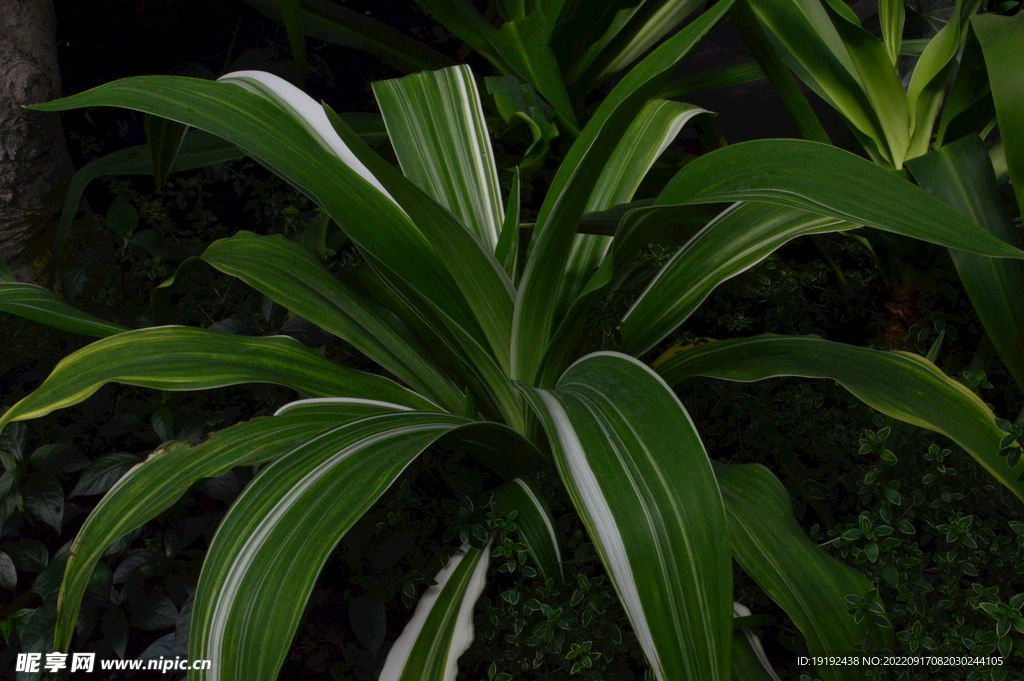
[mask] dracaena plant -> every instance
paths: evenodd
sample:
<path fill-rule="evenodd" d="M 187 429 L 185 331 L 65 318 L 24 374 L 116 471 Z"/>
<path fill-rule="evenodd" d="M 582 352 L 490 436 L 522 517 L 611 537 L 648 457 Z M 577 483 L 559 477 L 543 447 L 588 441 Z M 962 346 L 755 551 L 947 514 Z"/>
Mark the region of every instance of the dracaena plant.
<path fill-rule="evenodd" d="M 553 469 L 588 531 L 656 679 L 724 681 L 759 657 L 755 639 L 733 634 L 732 559 L 790 616 L 813 653 L 892 648 L 891 630 L 849 612 L 849 603 L 873 600 L 868 580 L 824 553 L 798 528 L 783 487 L 766 467 L 712 462 L 672 386 L 694 375 L 746 382 L 781 375 L 832 378 L 887 415 L 948 435 L 1020 498 L 1024 489 L 997 456 L 1004 436 L 988 406 L 921 356 L 846 346 L 813 337 L 760 336 L 715 342 L 682 352 L 653 370 L 638 359 L 684 322 L 718 284 L 750 268 L 793 237 L 869 226 L 1000 259 L 1024 256 L 928 194 L 853 154 L 810 141 L 770 140 L 725 147 L 686 165 L 651 205 L 624 212 L 611 235 L 577 233 L 582 215 L 626 203 L 689 107 L 653 98 L 669 72 L 730 7 L 723 1 L 654 50 L 618 83 L 584 127 L 549 187 L 524 258 L 520 258 L 517 184 L 502 198 L 474 79 L 465 66 L 376 83 L 375 90 L 402 171 L 375 155 L 336 114 L 280 79 L 261 72 L 235 72 L 215 82 L 176 77 L 133 77 L 42 106 L 51 110 L 104 105 L 137 109 L 221 136 L 306 193 L 347 233 L 366 261 L 357 280 L 336 278 L 304 244 L 243 232 L 213 244 L 189 267 L 204 264 L 231 275 L 354 346 L 384 371 L 373 375 L 333 363 L 284 337 L 238 337 L 175 325 L 126 331 L 72 309 L 39 287 L 7 280 L 0 289 L 4 309 L 101 339 L 66 357 L 40 387 L 0 416 L 0 427 L 78 403 L 110 381 L 166 390 L 199 390 L 246 382 L 277 383 L 303 396 L 274 415 L 226 428 L 199 444 L 166 444 L 121 478 L 89 516 L 72 546 L 58 601 L 55 648 L 72 647 L 78 609 L 93 570 L 109 543 L 166 509 L 195 482 L 240 465 L 264 466 L 223 518 L 203 566 L 192 615 L 189 655 L 213 660 L 212 670 L 190 672 L 192 679 L 271 679 L 281 667 L 318 574 L 342 537 L 419 454 L 436 443 L 464 448 L 503 480 L 494 497 L 510 513 L 541 575 L 560 581 L 560 539 L 543 497 L 528 479 L 537 469 Z M 485 586 L 491 547 L 486 538 L 464 547 L 438 576 L 387 657 L 381 679 L 455 679 L 458 656 L 471 645 L 473 604 Z M 587 323 L 611 298 L 634 287 L 642 289 L 619 324 L 617 350 L 585 354 Z M 684 243 L 653 278 L 639 275 L 635 256 L 645 244 L 660 241 Z M 822 666 L 822 679 L 859 679 L 862 670 Z"/>
<path fill-rule="evenodd" d="M 914 54 L 902 56 L 906 7 L 902 0 L 878 0 L 880 38 L 870 33 L 844 3 L 827 0 L 744 0 L 742 15 L 753 32 L 761 32 L 791 69 L 842 116 L 866 153 L 882 167 L 908 170 L 908 178 L 1004 242 L 1020 248 L 1021 236 L 1010 216 L 1024 208 L 1024 82 L 1020 77 L 1024 38 L 1024 13 L 1011 17 L 991 13 L 977 14 L 981 0 L 957 0 L 947 23 L 929 39 L 912 41 Z M 952 261 L 987 334 L 1020 390 L 1024 390 L 1024 269 L 1020 264 L 950 249 Z M 999 196 L 998 185 L 1010 179 L 1017 201 Z M 997 128 L 997 141 L 989 147 L 982 142 Z"/>

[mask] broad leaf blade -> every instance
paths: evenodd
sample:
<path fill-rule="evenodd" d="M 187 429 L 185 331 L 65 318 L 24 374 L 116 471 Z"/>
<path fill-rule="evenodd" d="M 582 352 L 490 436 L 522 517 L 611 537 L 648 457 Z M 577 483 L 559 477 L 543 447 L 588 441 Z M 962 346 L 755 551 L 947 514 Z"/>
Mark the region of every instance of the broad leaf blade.
<path fill-rule="evenodd" d="M 596 353 L 580 360 L 566 371 L 553 391 L 522 387 L 548 433 L 560 474 L 617 591 L 647 659 L 659 681 L 671 679 L 727 680 L 732 642 L 730 556 L 721 538 L 727 530 L 722 502 L 707 455 L 684 408 L 669 388 L 637 360 L 614 353 Z"/>
<path fill-rule="evenodd" d="M 191 446 L 186 442 L 170 443 L 154 452 L 120 478 L 95 507 L 79 531 L 72 545 L 59 596 L 55 648 L 66 652 L 71 643 L 80 605 L 96 565 L 109 546 L 120 537 L 149 521 L 174 504 L 193 484 L 204 478 L 215 477 L 238 465 L 254 465 L 277 458 L 297 444 L 342 423 L 375 414 L 402 411 L 402 407 L 369 402 L 354 401 L 349 403 L 336 402 L 294 407 L 283 415 L 255 420 L 230 427 L 216 433 L 199 445 Z"/>
<path fill-rule="evenodd" d="M 677 355 L 658 367 L 658 371 L 671 386 L 692 375 L 747 382 L 778 376 L 796 376 L 833 379 L 871 407 L 892 417 L 945 435 L 961 446 L 1000 482 L 1020 498 L 1024 499 L 1024 485 L 1016 479 L 1024 469 L 1024 461 L 1010 469 L 998 454 L 1005 433 L 996 424 L 994 415 L 984 402 L 960 383 L 948 377 L 928 360 L 907 352 L 887 352 L 849 346 L 809 336 L 779 336 L 767 334 L 744 339 L 721 341 L 699 346 Z"/>
<path fill-rule="evenodd" d="M 974 253 L 996 257 L 1024 259 L 1024 253 L 988 233 L 937 199 L 893 173 L 839 148 L 810 141 L 781 139 L 752 141 L 729 146 L 700 157 L 680 170 L 657 199 L 656 205 L 745 201 L 770 203 L 792 207 Z"/>
<path fill-rule="evenodd" d="M 808 538 L 794 518 L 788 492 L 768 469 L 756 464 L 733 465 L 714 463 L 714 471 L 720 486 L 728 520 L 729 536 L 735 559 L 773 601 L 782 607 L 804 635 L 810 655 L 854 655 L 865 637 L 872 640 L 871 650 L 893 649 L 892 629 L 875 627 L 867 617 L 859 623 L 848 611 L 847 595 L 864 598 L 873 588 L 871 582 L 858 572 L 825 553 Z M 816 669 L 823 681 L 863 681 L 866 670 L 843 665 L 822 665 Z"/>
<path fill-rule="evenodd" d="M 487 127 L 473 75 L 468 66 L 458 66 L 447 69 L 420 73 L 373 83 L 373 90 L 386 124 L 391 142 L 405 176 L 458 218 L 493 252 L 497 242 L 503 215 L 499 185 Z"/>
<path fill-rule="evenodd" d="M 285 27 L 295 66 L 297 77 L 300 85 L 303 85 L 308 74 L 308 60 L 306 48 L 306 41 L 301 0 L 276 0 L 283 26 Z"/>
<path fill-rule="evenodd" d="M 639 356 L 655 345 L 692 315 L 717 286 L 758 264 L 787 242 L 799 236 L 851 229 L 858 225 L 798 209 L 755 203 L 737 203 L 719 215 L 691 239 L 665 264 L 626 314 L 620 327 L 623 352 Z"/>
<path fill-rule="evenodd" d="M 413 616 L 390 650 L 379 677 L 379 681 L 452 681 L 456 678 L 458 658 L 469 648 L 474 638 L 473 607 L 484 589 L 491 547 L 489 542 L 482 550 L 465 545 L 446 567 L 435 576 L 436 585 L 429 587 L 421 597 Z"/>
<path fill-rule="evenodd" d="M 1024 88 L 1020 76 L 1020 56 L 1024 50 L 1024 14 L 1019 13 L 1013 17 L 1003 17 L 991 14 L 972 17 L 971 21 L 979 39 L 984 55 L 1009 172 L 1020 210 L 1024 213 Z"/>
<path fill-rule="evenodd" d="M 199 390 L 251 382 L 274 383 L 286 386 L 311 396 L 358 397 L 381 400 L 414 408 L 436 409 L 428 400 L 385 378 L 335 365 L 288 337 L 247 337 L 223 334 L 196 328 L 171 326 L 129 331 L 97 341 L 71 354 L 61 361 L 40 387 L 17 403 L 0 418 L 0 428 L 12 421 L 37 418 L 58 409 L 80 403 L 109 381 L 162 390 Z"/>
<path fill-rule="evenodd" d="M 466 422 L 461 418 L 440 414 L 406 412 L 368 417 L 327 431 L 295 448 L 266 467 L 243 491 L 220 524 L 204 563 L 194 603 L 189 647 L 191 656 L 215 661 L 216 669 L 191 673 L 190 678 L 242 681 L 277 677 L 316 579 L 338 541 L 420 453 L 440 437 Z"/>
<path fill-rule="evenodd" d="M 224 273 L 235 276 L 278 303 L 313 323 L 349 342 L 363 353 L 425 396 L 452 411 L 458 411 L 464 399 L 461 392 L 425 355 L 420 348 L 395 331 L 385 320 L 378 309 L 338 280 L 303 247 L 280 236 L 265 237 L 242 231 L 232 237 L 214 242 L 201 256 L 203 260 Z"/>
<path fill-rule="evenodd" d="M 931 153 L 908 162 L 908 168 L 923 188 L 996 237 L 1019 248 L 1021 244 L 1020 239 L 1004 209 L 996 186 L 994 173 L 986 146 L 977 135 L 970 135 Z M 1013 260 L 989 258 L 951 249 L 951 255 L 973 306 L 993 344 L 1019 386 L 1024 389 L 1024 305 L 1024 264 Z"/>

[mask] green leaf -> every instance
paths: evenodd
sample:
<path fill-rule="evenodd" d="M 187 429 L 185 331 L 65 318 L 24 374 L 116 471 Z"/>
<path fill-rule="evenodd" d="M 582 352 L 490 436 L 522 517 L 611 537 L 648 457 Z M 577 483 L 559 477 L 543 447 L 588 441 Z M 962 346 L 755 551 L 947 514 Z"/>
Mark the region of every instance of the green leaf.
<path fill-rule="evenodd" d="M 518 283 L 518 269 L 520 240 L 519 235 L 520 197 L 520 175 L 518 166 L 514 172 L 512 183 L 506 207 L 503 225 L 495 251 L 495 258 L 502 265 L 513 284 Z"/>
<path fill-rule="evenodd" d="M 5 312 L 70 332 L 95 337 L 105 337 L 125 331 L 124 327 L 98 318 L 72 307 L 48 290 L 38 285 L 19 282 L 13 279 L 13 275 L 8 279 L 4 279 L 4 273 L 0 270 L 0 312 Z"/>
<path fill-rule="evenodd" d="M 945 435 L 961 446 L 1000 482 L 1024 500 L 1024 485 L 1015 481 L 1024 464 L 1010 469 L 998 454 L 1003 433 L 987 405 L 971 391 L 920 356 L 904 352 L 887 352 L 849 346 L 809 336 L 779 336 L 766 334 L 749 338 L 715 342 L 682 352 L 658 367 L 658 371 L 671 386 L 691 376 L 705 376 L 735 381 L 749 382 L 777 376 L 796 376 L 834 379 L 868 405 L 889 416 Z"/>
<path fill-rule="evenodd" d="M 763 202 L 792 207 L 974 253 L 996 257 L 1023 259 L 1024 253 L 988 233 L 937 199 L 893 173 L 839 148 L 810 141 L 777 139 L 752 141 L 729 146 L 700 157 L 682 168 L 659 195 L 655 205 L 669 205 L 739 201 Z"/>
<path fill-rule="evenodd" d="M 662 83 L 675 66 L 719 20 L 729 8 L 732 0 L 723 0 L 657 48 L 623 78 L 603 101 L 571 148 L 550 186 L 538 216 L 535 241 L 525 267 L 516 303 L 512 344 L 512 377 L 530 382 L 535 376 L 548 349 L 558 302 L 551 292 L 556 290 L 575 238 L 577 226 L 600 175 L 615 146 L 646 102 L 662 88 Z"/>
<path fill-rule="evenodd" d="M 996 237 L 1019 248 L 1022 242 L 1003 207 L 986 147 L 977 135 L 969 135 L 928 155 L 908 161 L 908 169 L 923 188 Z M 1024 293 L 1024 265 L 1017 261 L 992 258 L 951 250 L 951 255 L 961 280 L 989 338 L 1019 386 L 1024 388 Z"/>
<path fill-rule="evenodd" d="M 469 67 L 464 65 L 442 70 L 415 74 L 401 78 L 373 82 L 372 88 L 385 121 L 390 139 L 403 172 L 408 179 L 456 216 L 491 252 L 495 248 L 503 218 L 502 202 L 490 139 L 475 81 Z"/>
<path fill-rule="evenodd" d="M 689 318 L 718 285 L 763 261 L 773 252 L 792 239 L 805 235 L 852 229 L 858 225 L 793 208 L 763 204 L 738 202 L 724 211 L 693 237 L 666 263 L 624 316 L 620 329 L 623 352 L 638 356 L 650 349 Z"/>
<path fill-rule="evenodd" d="M 276 302 L 313 323 L 345 340 L 426 397 L 452 411 L 459 411 L 464 398 L 461 392 L 429 359 L 422 349 L 392 328 L 381 314 L 386 314 L 339 281 L 304 248 L 278 235 L 263 237 L 242 230 L 232 237 L 214 242 L 200 258 L 222 272 L 237 277 Z"/>
<path fill-rule="evenodd" d="M 108 547 L 120 537 L 144 524 L 170 507 L 194 484 L 202 478 L 216 477 L 238 465 L 256 465 L 276 458 L 296 445 L 343 423 L 372 415 L 402 410 L 399 406 L 363 400 L 307 400 L 293 403 L 282 408 L 275 417 L 257 419 L 221 430 L 199 445 L 191 446 L 186 442 L 169 443 L 158 449 L 120 478 L 92 511 L 74 540 L 59 597 L 55 646 L 57 650 L 68 651 L 81 603 L 94 569 Z"/>
<path fill-rule="evenodd" d="M 543 494 L 529 480 L 517 477 L 495 491 L 494 501 L 498 509 L 507 515 L 513 512 L 517 514 L 515 520 L 519 537 L 528 549 L 535 565 L 543 578 L 562 582 L 564 578 L 564 571 L 561 564 L 562 560 L 554 517 Z"/>
<path fill-rule="evenodd" d="M 421 597 L 413 616 L 391 648 L 379 677 L 379 681 L 434 681 L 440 679 L 454 679 L 457 674 L 457 660 L 473 643 L 473 608 L 485 586 L 490 553 L 490 542 L 482 550 L 465 545 L 434 578 L 436 584 L 428 588 Z"/>
<path fill-rule="evenodd" d="M 405 72 L 442 68 L 455 64 L 452 60 L 409 36 L 361 12 L 350 9 L 329 0 L 301 0 L 303 27 L 306 35 L 330 43 L 362 50 Z M 278 0 L 245 0 L 262 12 L 279 20 Z"/>
<path fill-rule="evenodd" d="M 547 42 L 552 30 L 542 10 L 537 10 L 523 18 L 503 23 L 498 29 L 484 33 L 485 38 L 508 67 L 523 79 L 532 84 L 553 108 L 561 122 L 572 135 L 578 134 L 579 126 L 566 89 L 556 56 Z"/>
<path fill-rule="evenodd" d="M 728 520 L 728 531 L 734 558 L 771 599 L 783 608 L 803 634 L 810 655 L 852 654 L 865 637 L 872 639 L 870 650 L 893 649 L 892 630 L 872 626 L 867 618 L 858 623 L 848 611 L 847 595 L 854 594 L 862 599 L 873 590 L 873 585 L 861 574 L 828 555 L 808 538 L 793 516 L 789 493 L 768 469 L 758 464 L 739 465 L 714 463 L 714 471 L 721 490 Z M 865 670 L 840 665 L 820 665 L 816 670 L 823 681 L 863 681 Z"/>
<path fill-rule="evenodd" d="M 892 64 L 896 65 L 900 53 L 906 12 L 903 0 L 879 0 L 878 6 L 879 10 L 879 20 L 884 44 Z"/>
<path fill-rule="evenodd" d="M 38 519 L 54 528 L 60 534 L 64 511 L 64 492 L 59 480 L 51 473 L 36 473 L 28 476 L 23 489 L 23 497 L 25 508 Z"/>
<path fill-rule="evenodd" d="M 303 85 L 308 74 L 308 62 L 302 5 L 301 0 L 276 0 L 282 22 L 286 30 L 299 84 Z"/>
<path fill-rule="evenodd" d="M 176 157 L 188 129 L 185 125 L 156 116 L 149 115 L 145 117 L 145 130 L 147 145 L 151 153 L 154 181 L 157 188 L 163 187 L 175 164 Z"/>
<path fill-rule="evenodd" d="M 668 82 L 665 87 L 658 95 L 662 98 L 684 97 L 691 94 L 749 83 L 765 79 L 766 75 L 757 61 L 747 61 L 708 69 L 686 77 Z"/>
<path fill-rule="evenodd" d="M 992 91 L 998 123 L 1010 176 L 1020 210 L 1024 213 L 1024 89 L 1020 77 L 1020 55 L 1024 49 L 1024 14 L 1019 13 L 1011 18 L 988 14 L 972 17 L 971 22 L 981 45 Z"/>
<path fill-rule="evenodd" d="M 114 152 L 90 162 L 76 172 L 70 183 L 58 226 L 53 252 L 54 258 L 61 254 L 69 230 L 85 190 L 90 182 L 99 177 L 113 175 L 154 175 L 153 155 L 148 145 L 140 145 Z M 244 156 L 244 152 L 231 143 L 200 130 L 191 130 L 184 138 L 174 157 L 170 172 L 179 172 L 233 160 Z"/>
<path fill-rule="evenodd" d="M 615 353 L 596 353 L 579 360 L 565 372 L 553 390 L 541 390 L 520 385 L 540 419 L 551 442 L 559 472 L 614 585 L 650 666 L 658 679 L 728 679 L 732 641 L 731 610 L 732 581 L 728 548 L 721 540 L 727 530 L 722 503 L 708 457 L 686 411 L 669 388 L 652 371 L 632 358 Z"/>
<path fill-rule="evenodd" d="M 912 136 L 907 158 L 914 158 L 928 152 L 934 125 L 951 70 L 955 67 L 957 56 L 964 44 L 970 24 L 970 16 L 975 13 L 982 0 L 958 0 L 949 21 L 931 40 L 917 61 L 907 92 L 912 118 Z"/>
<path fill-rule="evenodd" d="M 732 655 L 732 681 L 781 681 L 768 660 L 760 640 L 754 631 L 748 627 L 734 628 Z M 736 619 L 745 618 L 753 618 L 749 609 L 738 603 L 733 603 L 734 626 Z"/>
<path fill-rule="evenodd" d="M 80 403 L 109 381 L 161 390 L 200 390 L 252 382 L 277 383 L 311 396 L 368 397 L 416 408 L 436 408 L 428 400 L 385 378 L 335 365 L 288 337 L 245 337 L 218 333 L 196 328 L 170 326 L 130 331 L 95 342 L 71 354 L 61 361 L 40 387 L 17 403 L 0 418 L 0 428 L 12 421 L 37 418 L 58 409 Z"/>
<path fill-rule="evenodd" d="M 124 474 L 139 462 L 139 458 L 133 454 L 120 452 L 103 456 L 94 461 L 82 474 L 69 497 L 94 495 L 104 493 L 111 489 Z"/>
<path fill-rule="evenodd" d="M 196 674 L 197 679 L 245 680 L 259 678 L 275 678 L 286 655 L 316 579 L 338 541 L 420 453 L 439 438 L 467 422 L 462 418 L 441 414 L 406 412 L 372 416 L 340 426 L 292 449 L 263 469 L 238 497 L 222 521 L 206 559 L 194 602 L 189 644 L 190 655 L 215 661 L 218 669 Z"/>

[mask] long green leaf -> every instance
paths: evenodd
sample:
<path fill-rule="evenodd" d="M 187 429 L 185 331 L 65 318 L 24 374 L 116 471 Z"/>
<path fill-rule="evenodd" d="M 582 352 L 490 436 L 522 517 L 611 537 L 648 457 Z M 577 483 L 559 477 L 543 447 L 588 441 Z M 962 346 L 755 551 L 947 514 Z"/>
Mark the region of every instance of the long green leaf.
<path fill-rule="evenodd" d="M 373 90 L 386 124 L 391 143 L 405 176 L 463 222 L 492 252 L 495 248 L 503 218 L 502 203 L 490 140 L 475 81 L 469 67 L 464 65 L 436 71 L 420 73 L 373 83 Z"/>
<path fill-rule="evenodd" d="M 988 233 L 937 199 L 893 173 L 839 148 L 810 141 L 781 139 L 752 141 L 726 147 L 700 157 L 680 170 L 657 199 L 656 205 L 742 201 L 762 202 L 788 206 L 974 253 L 996 257 L 1023 259 L 1024 253 Z"/>
<path fill-rule="evenodd" d="M 1019 248 L 1021 241 L 1002 205 L 995 181 L 995 177 L 986 147 L 977 135 L 970 135 L 927 155 L 908 161 L 908 169 L 923 188 L 996 237 Z M 951 255 L 975 311 L 981 319 L 989 338 L 1020 387 L 1024 389 L 1024 307 L 1024 265 L 1017 261 L 989 258 L 952 249 Z"/>
<path fill-rule="evenodd" d="M 549 188 L 537 220 L 537 237 L 525 267 L 516 303 L 512 347 L 512 374 L 514 378 L 530 381 L 535 375 L 548 348 L 558 302 L 550 293 L 556 289 L 574 240 L 577 226 L 596 183 L 616 144 L 650 97 L 661 89 L 664 80 L 677 64 L 717 22 L 729 8 L 732 0 L 723 0 L 657 48 L 623 78 L 603 101 L 570 150 Z"/>
<path fill-rule="evenodd" d="M 96 565 L 110 545 L 120 537 L 149 521 L 174 504 L 193 484 L 204 478 L 215 477 L 236 466 L 259 464 L 276 458 L 299 443 L 340 424 L 375 414 L 402 411 L 402 407 L 367 401 L 333 402 L 318 401 L 313 404 L 296 404 L 274 417 L 257 419 L 230 427 L 216 433 L 199 445 L 191 446 L 186 442 L 174 442 L 161 447 L 121 477 L 103 497 L 83 524 L 72 545 L 59 595 L 55 645 L 56 650 L 67 651 L 71 644 L 80 605 Z"/>
<path fill-rule="evenodd" d="M 732 681 L 781 681 L 769 662 L 759 638 L 751 627 L 734 628 L 732 662 Z M 733 610 L 733 618 L 752 617 L 750 609 L 734 601 Z"/>
<path fill-rule="evenodd" d="M 337 279 L 305 248 L 280 236 L 265 237 L 242 231 L 232 237 L 215 242 L 200 256 L 203 260 L 224 273 L 235 276 L 288 309 L 345 340 L 423 395 L 452 411 L 459 411 L 464 401 L 462 393 L 425 355 L 422 350 L 393 329 L 382 316 L 382 312 Z"/>
<path fill-rule="evenodd" d="M 562 558 L 553 514 L 544 496 L 536 486 L 527 479 L 517 477 L 499 488 L 494 495 L 495 505 L 506 515 L 516 513 L 515 522 L 519 537 L 528 550 L 536 566 L 542 577 L 560 582 L 564 579 L 564 571 L 561 564 Z"/>
<path fill-rule="evenodd" d="M 301 444 L 263 469 L 238 497 L 219 526 L 204 563 L 194 603 L 189 648 L 193 657 L 213 660 L 217 668 L 189 674 L 193 680 L 243 681 L 275 678 L 283 662 L 316 579 L 338 541 L 420 453 L 440 437 L 467 422 L 462 418 L 441 414 L 408 412 L 372 416 L 337 427 Z"/>
<path fill-rule="evenodd" d="M 988 14 L 973 17 L 971 21 L 982 48 L 995 104 L 995 108 L 1010 175 L 1020 210 L 1024 214 L 1024 88 L 1020 76 L 1020 56 L 1024 49 L 1024 14 L 1019 13 L 1013 17 L 1004 17 Z"/>
<path fill-rule="evenodd" d="M 218 333 L 197 328 L 168 326 L 129 331 L 97 341 L 69 355 L 60 362 L 40 387 L 17 403 L 0 418 L 0 428 L 13 421 L 37 418 L 58 409 L 76 404 L 89 397 L 106 383 L 115 382 L 160 390 L 200 390 L 244 383 L 274 383 L 288 387 L 310 396 L 368 398 L 420 409 L 437 409 L 428 400 L 383 377 L 342 367 L 322 358 L 289 337 L 245 337 Z"/>
<path fill-rule="evenodd" d="M 171 76 L 146 76 L 119 80 L 79 94 L 36 107 L 45 110 L 63 110 L 87 106 L 118 106 L 144 111 L 200 128 L 229 140 L 301 190 L 322 206 L 364 252 L 387 264 L 391 276 L 401 276 L 412 287 L 446 306 L 447 312 L 464 324 L 471 318 L 456 285 L 426 238 L 338 137 L 321 106 L 297 88 L 275 76 L 263 72 L 247 71 L 234 73 L 217 82 Z"/>
<path fill-rule="evenodd" d="M 454 681 L 458 672 L 457 661 L 473 642 L 473 607 L 484 589 L 490 554 L 490 542 L 482 550 L 465 545 L 446 567 L 435 576 L 436 585 L 429 587 L 421 597 L 413 616 L 391 648 L 379 677 L 379 681 Z"/>
<path fill-rule="evenodd" d="M 896 65 L 900 53 L 906 14 L 903 0 L 879 0 L 879 19 L 884 45 L 893 65 Z"/>
<path fill-rule="evenodd" d="M 749 338 L 715 342 L 683 352 L 658 367 L 658 371 L 671 386 L 694 375 L 748 382 L 779 376 L 796 376 L 833 379 L 871 407 L 896 419 L 946 435 L 962 447 L 999 481 L 1020 498 L 1024 499 L 1024 485 L 1017 481 L 1017 475 L 1024 470 L 1024 461 L 1010 469 L 999 455 L 1000 443 L 1005 434 L 996 424 L 994 415 L 982 400 L 960 383 L 948 377 L 928 360 L 912 353 L 879 351 L 849 346 L 809 336 L 779 336 L 768 334 Z"/>
<path fill-rule="evenodd" d="M 728 680 L 732 641 L 730 556 L 722 539 L 727 530 L 724 510 L 708 457 L 687 413 L 670 389 L 651 371 L 632 358 L 615 353 L 595 353 L 580 360 L 566 371 L 553 391 L 522 386 L 550 438 L 560 474 L 617 591 L 648 662 L 659 681 L 700 679 L 707 681 Z"/>
<path fill-rule="evenodd" d="M 729 536 L 734 558 L 772 600 L 783 608 L 803 634 L 810 656 L 855 654 L 863 639 L 871 639 L 873 652 L 893 648 L 892 629 L 873 626 L 869 617 L 858 623 L 849 611 L 848 595 L 864 598 L 873 588 L 871 582 L 855 570 L 828 555 L 808 538 L 793 516 L 788 492 L 767 468 L 756 464 L 735 465 L 714 463 L 714 471 L 721 490 L 728 520 Z M 839 665 L 819 665 L 816 670 L 823 681 L 864 681 L 865 669 Z"/>
<path fill-rule="evenodd" d="M 684 97 L 692 94 L 749 83 L 765 79 L 766 75 L 757 61 L 747 61 L 708 69 L 680 79 L 669 81 L 658 95 L 662 98 Z"/>
<path fill-rule="evenodd" d="M 695 236 L 667 262 L 625 315 L 620 330 L 623 352 L 639 356 L 655 345 L 692 315 L 718 285 L 760 263 L 781 246 L 798 236 L 851 229 L 858 225 L 798 209 L 774 205 L 739 202 L 720 214 Z"/>
<path fill-rule="evenodd" d="M 14 279 L 4 263 L 0 260 L 0 311 L 15 315 L 67 331 L 88 336 L 104 337 L 126 331 L 124 327 L 98 318 L 81 311 L 66 303 L 50 291 L 38 285 L 20 282 Z"/>
<path fill-rule="evenodd" d="M 995 116 L 995 111 L 989 79 L 981 46 L 974 29 L 969 28 L 954 80 L 942 109 L 941 117 L 936 137 L 936 146 L 949 143 L 971 133 L 981 133 Z"/>

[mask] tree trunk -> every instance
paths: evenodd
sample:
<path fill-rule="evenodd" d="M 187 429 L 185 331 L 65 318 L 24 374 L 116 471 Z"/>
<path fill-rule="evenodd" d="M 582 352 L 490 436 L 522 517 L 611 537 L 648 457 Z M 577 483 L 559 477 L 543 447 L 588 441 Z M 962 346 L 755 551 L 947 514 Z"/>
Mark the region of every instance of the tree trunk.
<path fill-rule="evenodd" d="M 61 82 L 55 42 L 56 21 L 53 0 L 0 0 L 0 256 L 17 272 L 27 274 L 30 257 L 28 246 L 30 238 L 39 234 L 43 225 L 52 219 L 62 200 L 61 191 L 73 169 L 66 148 L 59 114 L 24 110 L 24 105 L 48 101 L 61 95 Z"/>

